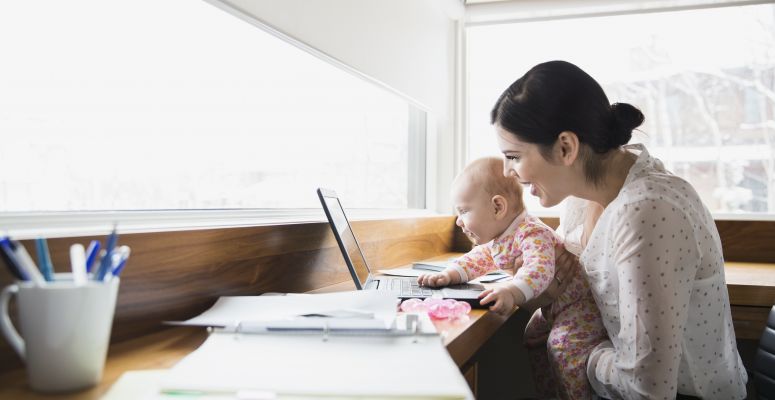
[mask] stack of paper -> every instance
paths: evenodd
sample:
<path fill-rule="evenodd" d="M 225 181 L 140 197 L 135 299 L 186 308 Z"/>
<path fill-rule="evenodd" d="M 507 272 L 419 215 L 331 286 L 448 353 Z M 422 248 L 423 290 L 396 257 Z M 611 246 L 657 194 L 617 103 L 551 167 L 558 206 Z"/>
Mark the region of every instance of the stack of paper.
<path fill-rule="evenodd" d="M 299 294 L 284 296 L 244 296 L 222 297 L 208 310 L 198 316 L 183 322 L 174 322 L 171 324 L 184 325 L 222 327 L 232 331 L 257 331 L 271 329 L 339 329 L 392 329 L 397 311 L 397 299 L 392 295 L 375 291 L 351 291 L 322 294 Z"/>

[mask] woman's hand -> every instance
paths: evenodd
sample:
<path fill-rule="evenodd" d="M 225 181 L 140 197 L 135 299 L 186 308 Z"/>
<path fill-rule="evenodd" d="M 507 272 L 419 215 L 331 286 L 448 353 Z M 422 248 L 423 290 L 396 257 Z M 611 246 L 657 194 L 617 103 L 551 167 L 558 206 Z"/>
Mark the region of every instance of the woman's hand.
<path fill-rule="evenodd" d="M 578 259 L 575 255 L 565 249 L 562 244 L 555 245 L 555 271 L 554 278 L 545 291 L 535 298 L 522 305 L 522 307 L 532 311 L 550 304 L 554 302 L 567 288 L 575 272 L 580 266 Z"/>

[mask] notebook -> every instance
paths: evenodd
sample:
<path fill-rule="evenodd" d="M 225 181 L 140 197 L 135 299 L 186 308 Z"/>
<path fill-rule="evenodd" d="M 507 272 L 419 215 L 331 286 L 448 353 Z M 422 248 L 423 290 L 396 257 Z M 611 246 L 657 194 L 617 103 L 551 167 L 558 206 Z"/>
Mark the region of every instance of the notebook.
<path fill-rule="evenodd" d="M 469 283 L 439 288 L 422 287 L 418 285 L 416 277 L 407 277 L 372 275 L 370 268 L 354 234 L 337 194 L 332 190 L 319 188 L 317 192 L 330 225 L 352 277 L 357 290 L 386 290 L 392 292 L 400 299 L 433 297 L 458 300 L 468 302 L 472 307 L 487 308 L 479 303 L 479 295 L 484 289 L 483 285 Z"/>

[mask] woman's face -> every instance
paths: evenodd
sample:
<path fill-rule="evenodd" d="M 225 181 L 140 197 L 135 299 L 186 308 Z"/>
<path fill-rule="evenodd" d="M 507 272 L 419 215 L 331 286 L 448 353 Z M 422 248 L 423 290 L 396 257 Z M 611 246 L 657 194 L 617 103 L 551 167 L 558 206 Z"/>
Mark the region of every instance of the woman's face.
<path fill-rule="evenodd" d="M 504 166 L 504 175 L 517 177 L 520 183 L 527 186 L 531 195 L 538 197 L 542 206 L 549 207 L 559 204 L 563 199 L 569 195 L 568 184 L 563 178 L 564 166 L 559 163 L 554 163 L 545 159 L 541 153 L 538 145 L 519 140 L 517 136 L 505 130 L 501 126 L 495 125 L 499 148 L 505 157 Z"/>

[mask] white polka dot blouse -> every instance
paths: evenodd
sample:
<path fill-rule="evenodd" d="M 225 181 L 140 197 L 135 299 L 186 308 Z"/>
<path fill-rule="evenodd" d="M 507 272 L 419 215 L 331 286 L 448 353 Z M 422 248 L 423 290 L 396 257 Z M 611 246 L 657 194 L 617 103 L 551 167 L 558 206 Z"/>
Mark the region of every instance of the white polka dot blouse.
<path fill-rule="evenodd" d="M 619 195 L 607 206 L 594 228 L 580 257 L 610 339 L 595 348 L 589 357 L 587 367 L 590 382 L 597 393 L 606 398 L 636 399 L 641 398 L 672 399 L 679 393 L 710 399 L 737 399 L 745 397 L 747 376 L 737 350 L 724 274 L 724 266 L 720 239 L 712 217 L 690 184 L 666 171 L 660 161 L 650 156 L 643 145 L 627 145 L 625 149 L 637 155 L 637 160 L 631 168 Z M 579 210 L 585 203 L 577 200 L 567 202 L 561 228 L 567 233 L 576 232 L 583 219 Z"/>

